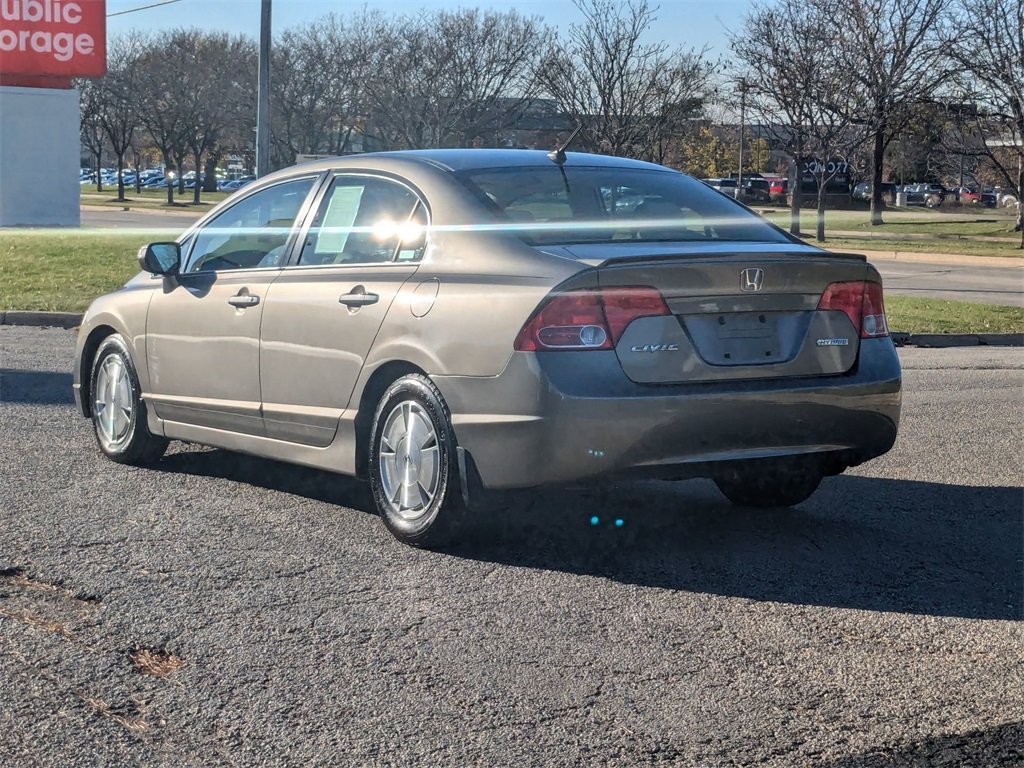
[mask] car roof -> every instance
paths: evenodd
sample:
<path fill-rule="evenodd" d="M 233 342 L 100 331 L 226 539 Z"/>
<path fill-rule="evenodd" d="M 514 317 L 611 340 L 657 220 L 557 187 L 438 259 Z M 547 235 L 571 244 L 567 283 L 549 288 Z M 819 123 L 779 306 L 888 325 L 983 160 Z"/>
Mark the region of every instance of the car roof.
<path fill-rule="evenodd" d="M 360 165 L 386 159 L 412 161 L 451 172 L 519 167 L 554 167 L 554 163 L 543 150 L 470 148 L 462 149 L 407 150 L 358 154 L 322 159 L 291 167 L 288 171 L 300 167 L 306 170 L 325 170 L 353 165 Z M 566 152 L 565 167 L 591 167 L 656 170 L 666 172 L 675 172 L 665 166 L 624 158 L 585 153 Z"/>

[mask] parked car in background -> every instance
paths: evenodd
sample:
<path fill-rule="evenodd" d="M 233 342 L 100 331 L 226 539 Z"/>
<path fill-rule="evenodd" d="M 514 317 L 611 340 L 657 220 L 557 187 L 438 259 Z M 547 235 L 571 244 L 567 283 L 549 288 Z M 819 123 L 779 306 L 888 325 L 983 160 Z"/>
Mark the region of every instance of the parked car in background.
<path fill-rule="evenodd" d="M 737 180 L 734 178 L 729 178 L 713 178 L 701 179 L 704 183 L 719 192 L 735 199 L 737 196 Z"/>
<path fill-rule="evenodd" d="M 788 190 L 788 179 L 784 177 L 768 177 L 767 180 L 769 184 L 769 196 L 771 202 L 785 202 L 785 198 Z"/>
<path fill-rule="evenodd" d="M 951 191 L 962 205 L 976 205 L 980 203 L 981 199 L 981 191 L 976 187 L 968 186 L 954 187 Z"/>
<path fill-rule="evenodd" d="M 741 200 L 749 204 L 756 203 L 768 203 L 771 201 L 770 186 L 768 180 L 761 177 L 744 177 L 743 184 L 743 189 Z"/>
<path fill-rule="evenodd" d="M 863 181 L 855 185 L 851 193 L 852 199 L 861 202 L 870 202 L 871 198 L 871 181 Z M 899 188 L 895 183 L 882 181 L 881 186 L 882 200 L 889 205 L 894 205 L 896 201 L 896 194 Z"/>
<path fill-rule="evenodd" d="M 767 180 L 758 175 L 743 176 L 743 187 L 741 191 L 737 187 L 738 181 L 737 177 L 708 178 L 701 180 L 708 186 L 728 196 L 749 204 L 770 202 L 770 186 Z"/>
<path fill-rule="evenodd" d="M 638 161 L 576 153 L 474 149 L 381 153 L 313 161 L 266 176 L 222 203 L 175 241 L 150 244 L 139 251 L 143 272 L 117 292 L 95 300 L 81 323 L 72 383 L 81 414 L 91 419 L 100 452 L 115 462 L 138 465 L 158 461 L 174 438 L 366 478 L 383 523 L 398 539 L 414 546 L 440 546 L 456 537 L 486 491 L 628 478 L 710 477 L 734 504 L 766 508 L 800 504 L 824 479 L 890 451 L 896 438 L 901 406 L 901 367 L 886 325 L 880 274 L 863 256 L 821 251 L 680 172 Z"/>
<path fill-rule="evenodd" d="M 941 184 L 929 183 L 917 183 L 904 186 L 902 191 L 906 194 L 906 205 L 922 205 L 931 208 L 936 208 L 941 206 L 946 199 L 947 191 Z"/>
<path fill-rule="evenodd" d="M 1006 194 L 999 194 L 1003 191 L 992 187 L 985 187 L 981 190 L 980 199 L 982 206 L 994 208 L 1006 205 L 1002 201 Z M 1013 202 L 1015 203 L 1015 198 Z"/>

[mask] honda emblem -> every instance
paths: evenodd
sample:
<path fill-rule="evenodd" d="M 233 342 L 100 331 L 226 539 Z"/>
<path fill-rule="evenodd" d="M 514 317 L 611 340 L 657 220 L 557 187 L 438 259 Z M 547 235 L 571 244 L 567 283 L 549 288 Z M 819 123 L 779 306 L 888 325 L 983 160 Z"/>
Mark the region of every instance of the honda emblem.
<path fill-rule="evenodd" d="M 741 271 L 740 278 L 740 287 L 743 292 L 757 292 L 761 290 L 763 284 L 764 274 L 763 269 L 759 268 L 748 268 Z"/>

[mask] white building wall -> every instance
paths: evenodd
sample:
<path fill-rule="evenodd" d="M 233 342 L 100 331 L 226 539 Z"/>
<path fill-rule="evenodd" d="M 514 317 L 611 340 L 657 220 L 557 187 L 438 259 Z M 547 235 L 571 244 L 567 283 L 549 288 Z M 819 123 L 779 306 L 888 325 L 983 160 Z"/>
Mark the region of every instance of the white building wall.
<path fill-rule="evenodd" d="M 0 86 L 0 226 L 36 225 L 80 226 L 80 186 L 79 179 L 80 149 L 79 128 L 80 124 L 79 95 L 77 90 L 12 87 Z"/>

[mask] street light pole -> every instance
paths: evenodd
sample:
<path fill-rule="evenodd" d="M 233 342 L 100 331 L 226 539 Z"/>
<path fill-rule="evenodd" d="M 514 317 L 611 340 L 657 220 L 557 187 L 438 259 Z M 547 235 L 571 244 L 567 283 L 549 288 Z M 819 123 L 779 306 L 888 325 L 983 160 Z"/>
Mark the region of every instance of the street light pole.
<path fill-rule="evenodd" d="M 745 121 L 745 108 L 747 85 L 745 78 L 739 79 L 739 87 L 741 96 L 740 113 L 738 171 L 736 199 L 742 199 L 743 181 L 744 145 Z"/>
<path fill-rule="evenodd" d="M 261 24 L 259 62 L 256 143 L 256 177 L 264 177 L 270 170 L 270 51 L 271 41 L 271 0 L 261 0 Z"/>

